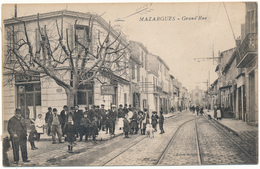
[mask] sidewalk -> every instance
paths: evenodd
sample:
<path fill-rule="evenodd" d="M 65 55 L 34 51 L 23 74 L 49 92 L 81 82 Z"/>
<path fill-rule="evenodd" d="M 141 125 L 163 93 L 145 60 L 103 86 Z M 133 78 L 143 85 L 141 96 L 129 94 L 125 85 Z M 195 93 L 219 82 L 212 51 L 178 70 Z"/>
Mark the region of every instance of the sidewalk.
<path fill-rule="evenodd" d="M 256 132 L 258 131 L 258 127 L 251 126 L 241 120 L 237 120 L 233 118 L 223 118 L 220 120 L 218 120 L 214 119 L 214 110 L 210 110 L 208 113 L 208 110 L 205 110 L 205 114 L 210 115 L 212 118 L 214 120 L 220 124 L 228 130 L 234 133 L 239 135 L 240 132 L 251 131 L 256 131 Z"/>

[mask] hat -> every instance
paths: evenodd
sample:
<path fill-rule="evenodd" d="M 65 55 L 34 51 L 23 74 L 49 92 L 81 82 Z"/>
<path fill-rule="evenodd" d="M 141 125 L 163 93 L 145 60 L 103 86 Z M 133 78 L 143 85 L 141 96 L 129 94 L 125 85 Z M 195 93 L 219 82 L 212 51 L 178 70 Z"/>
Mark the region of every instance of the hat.
<path fill-rule="evenodd" d="M 68 106 L 66 105 L 64 105 L 63 108 L 68 108 Z"/>
<path fill-rule="evenodd" d="M 50 107 L 48 107 L 48 110 L 52 110 L 52 108 Z"/>
<path fill-rule="evenodd" d="M 101 106 L 106 106 L 103 104 L 101 104 Z"/>
<path fill-rule="evenodd" d="M 158 112 L 156 112 L 156 111 L 152 111 L 153 114 Z"/>
<path fill-rule="evenodd" d="M 119 107 L 123 107 L 122 103 L 121 105 L 120 103 Z"/>
<path fill-rule="evenodd" d="M 55 108 L 53 108 L 53 112 L 57 112 L 57 109 Z"/>
<path fill-rule="evenodd" d="M 112 109 L 113 107 L 116 108 L 116 105 L 112 105 Z"/>
<path fill-rule="evenodd" d="M 124 105 L 127 107 L 127 104 Z"/>
<path fill-rule="evenodd" d="M 149 109 L 145 108 L 144 107 L 144 111 L 147 111 Z"/>
<path fill-rule="evenodd" d="M 21 109 L 20 108 L 16 108 L 15 110 L 15 114 L 21 114 Z"/>
<path fill-rule="evenodd" d="M 96 108 L 101 108 L 98 106 L 96 106 Z"/>

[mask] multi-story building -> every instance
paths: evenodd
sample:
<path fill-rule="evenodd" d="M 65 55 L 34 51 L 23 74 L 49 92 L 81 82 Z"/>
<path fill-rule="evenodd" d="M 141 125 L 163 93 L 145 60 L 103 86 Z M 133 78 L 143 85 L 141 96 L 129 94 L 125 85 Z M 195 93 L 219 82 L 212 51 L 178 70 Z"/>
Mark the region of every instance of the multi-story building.
<path fill-rule="evenodd" d="M 147 108 L 148 104 L 147 105 L 148 97 L 148 81 L 147 62 L 147 57 L 148 51 L 145 46 L 141 43 L 140 42 L 130 41 L 129 47 L 130 47 L 131 52 L 131 56 L 138 59 L 139 62 L 137 62 L 136 67 L 138 69 L 133 69 L 131 70 L 135 70 L 136 76 L 137 77 L 132 80 L 133 91 L 134 91 L 135 87 L 138 88 L 139 92 L 138 93 L 134 92 L 133 95 L 133 106 L 136 107 L 140 107 L 141 110 L 143 110 L 143 108 Z"/>
<path fill-rule="evenodd" d="M 41 114 L 45 115 L 48 107 L 55 107 L 61 112 L 63 105 L 67 105 L 69 96 L 65 88 L 60 85 L 62 81 L 72 86 L 74 84 L 71 66 L 75 67 L 83 64 L 81 59 L 77 65 L 71 65 L 71 59 L 75 63 L 82 51 L 79 44 L 91 43 L 89 48 L 90 52 L 97 51 L 98 40 L 103 41 L 107 46 L 114 42 L 119 41 L 122 46 L 128 46 L 126 39 L 113 29 L 102 17 L 94 15 L 90 13 L 83 13 L 64 10 L 62 11 L 52 12 L 29 16 L 8 19 L 4 20 L 4 31 L 5 57 L 3 73 L 3 121 L 7 121 L 13 114 L 14 109 L 19 106 L 22 110 L 23 116 L 27 119 L 32 118 L 36 118 L 37 114 Z M 130 92 L 130 79 L 129 74 L 131 73 L 129 69 L 124 69 L 115 71 L 116 65 L 112 61 L 116 56 L 112 53 L 107 57 L 112 62 L 107 62 L 110 71 L 102 71 L 99 76 L 90 81 L 79 86 L 74 98 L 74 104 L 78 105 L 82 108 L 95 104 L 96 105 L 105 104 L 106 108 L 110 108 L 111 104 L 125 103 L 129 104 L 132 96 Z M 22 67 L 27 63 L 34 67 L 31 60 L 26 59 L 31 54 L 41 64 L 49 65 L 48 70 L 54 70 L 49 75 L 42 69 L 30 68 L 31 74 L 23 74 Z M 89 60 L 88 64 L 77 71 L 89 72 L 83 75 L 85 76 L 93 74 L 96 70 L 94 66 L 96 58 L 89 56 L 85 59 Z M 133 60 L 139 63 L 139 61 L 129 57 L 130 52 L 129 48 L 123 48 L 124 54 L 120 61 L 125 64 L 129 64 L 128 60 Z M 44 48 L 41 51 L 40 37 L 51 38 L 48 42 L 52 42 L 56 40 L 57 43 L 50 43 L 49 48 Z M 22 59 L 18 58 L 19 57 L 25 56 L 23 65 L 12 71 L 10 67 Z M 33 47 L 31 48 L 22 43 L 27 37 Z M 14 51 L 19 50 L 19 55 L 14 55 L 14 53 L 8 53 L 13 46 Z M 60 58 L 64 58 L 63 64 L 53 64 Z M 66 58 L 65 53 L 71 50 L 70 60 Z M 57 49 L 53 46 L 58 44 L 67 46 L 65 51 L 63 47 L 58 46 Z M 90 27 L 90 18 L 94 17 L 93 26 Z M 108 38 L 106 39 L 107 32 L 111 32 Z M 61 53 L 54 55 L 55 50 Z M 63 36 L 62 40 L 57 36 Z M 120 68 L 123 65 L 118 63 Z M 28 53 L 28 49 L 31 49 L 30 53 Z M 60 81 L 53 78 L 57 77 Z"/>

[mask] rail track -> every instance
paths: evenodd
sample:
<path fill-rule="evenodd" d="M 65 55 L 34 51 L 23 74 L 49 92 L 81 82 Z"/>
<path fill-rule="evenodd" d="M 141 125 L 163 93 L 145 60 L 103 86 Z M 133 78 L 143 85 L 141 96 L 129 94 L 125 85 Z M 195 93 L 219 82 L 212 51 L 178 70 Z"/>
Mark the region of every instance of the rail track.
<path fill-rule="evenodd" d="M 195 134 L 194 132 L 195 142 L 196 146 L 194 146 L 194 153 L 195 151 L 197 152 L 191 155 L 196 156 L 197 160 L 196 161 L 198 162 L 191 165 L 201 165 L 205 164 L 203 160 L 203 152 L 200 150 L 202 149 L 200 144 L 199 135 L 197 124 L 197 118 L 200 116 L 194 116 L 194 118 L 186 121 L 179 125 L 178 127 L 171 137 L 169 141 L 159 156 L 157 160 L 154 164 L 155 165 L 164 165 L 163 161 L 165 157 L 166 157 L 170 147 L 173 146 L 174 146 L 173 143 L 181 129 L 187 124 L 192 123 L 190 122 L 194 121 L 194 126 Z M 221 128 L 215 124 L 210 120 L 206 120 L 210 123 L 224 136 L 235 145 L 245 153 L 251 160 L 257 164 L 257 161 L 249 152 L 233 139 Z M 134 142 L 125 149 L 108 160 L 101 165 L 103 166 L 108 165 L 108 163 L 112 161 L 122 155 L 130 149 L 138 144 L 140 144 L 144 139 L 145 141 L 146 136 L 143 136 L 142 138 Z M 176 116 L 172 118 L 175 118 L 180 116 Z"/>

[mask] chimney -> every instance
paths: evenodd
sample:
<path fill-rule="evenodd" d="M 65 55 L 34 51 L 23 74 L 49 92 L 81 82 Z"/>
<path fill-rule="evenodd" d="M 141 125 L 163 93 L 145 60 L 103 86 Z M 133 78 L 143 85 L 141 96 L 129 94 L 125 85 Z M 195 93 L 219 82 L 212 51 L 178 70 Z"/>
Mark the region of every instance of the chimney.
<path fill-rule="evenodd" d="M 15 11 L 14 17 L 17 18 L 17 4 L 15 4 L 15 8 L 14 11 L 15 9 L 14 13 Z"/>

